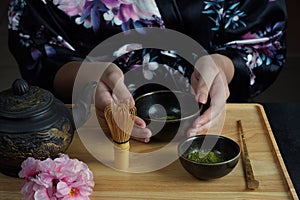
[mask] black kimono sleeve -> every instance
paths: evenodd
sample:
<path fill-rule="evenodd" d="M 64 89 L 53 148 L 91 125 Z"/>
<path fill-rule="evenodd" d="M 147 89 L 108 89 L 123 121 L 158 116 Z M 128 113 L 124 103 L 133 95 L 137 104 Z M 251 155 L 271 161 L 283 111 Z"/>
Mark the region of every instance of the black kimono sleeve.
<path fill-rule="evenodd" d="M 234 64 L 235 70 L 233 80 L 229 83 L 230 95 L 228 101 L 233 102 L 244 102 L 261 93 L 274 82 L 280 71 L 284 65 L 286 56 L 286 45 L 285 41 L 287 25 L 287 12 L 284 0 L 230 0 L 232 1 L 222 0 L 201 1 L 193 0 L 187 1 L 181 0 L 176 0 L 180 17 L 177 17 L 185 27 L 183 31 L 188 35 L 200 43 L 210 54 L 217 53 L 224 55 L 230 58 Z"/>
<path fill-rule="evenodd" d="M 211 52 L 219 53 L 228 56 L 234 64 L 235 70 L 234 76 L 229 85 L 231 95 L 228 100 L 232 102 L 244 102 L 261 93 L 275 81 L 285 62 L 286 56 L 286 44 L 287 14 L 284 0 L 248 0 L 245 1 L 230 1 L 224 4 L 223 17 L 221 23 L 222 25 L 219 29 L 214 40 L 214 48 Z"/>
<path fill-rule="evenodd" d="M 10 51 L 16 60 L 20 70 L 21 76 L 31 84 L 40 86 L 53 92 L 53 83 L 55 75 L 61 66 L 71 61 L 82 61 L 85 56 L 77 51 L 75 49 L 69 42 L 68 34 L 64 31 L 72 27 L 64 26 L 59 21 L 60 18 L 59 13 L 54 12 L 50 9 L 56 9 L 41 1 L 25 1 L 19 0 L 17 1 L 11 1 L 8 14 L 9 22 L 8 29 L 9 27 L 8 43 Z"/>

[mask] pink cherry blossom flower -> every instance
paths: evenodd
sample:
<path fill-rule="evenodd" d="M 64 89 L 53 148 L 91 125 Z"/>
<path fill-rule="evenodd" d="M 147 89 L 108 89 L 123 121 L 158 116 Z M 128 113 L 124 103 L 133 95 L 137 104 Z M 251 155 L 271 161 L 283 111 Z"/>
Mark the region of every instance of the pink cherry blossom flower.
<path fill-rule="evenodd" d="M 57 185 L 57 192 L 56 194 L 57 198 L 68 199 L 77 198 L 75 199 L 80 199 L 85 200 L 83 199 L 88 199 L 88 195 L 90 195 L 92 191 L 91 187 L 90 187 L 83 181 L 78 181 L 68 185 L 67 183 L 63 182 L 59 182 Z"/>
<path fill-rule="evenodd" d="M 37 199 L 49 200 L 78 199 L 89 199 L 89 195 L 91 195 L 94 186 L 93 175 L 86 164 L 81 161 L 77 159 L 70 159 L 66 154 L 61 154 L 60 157 L 56 158 L 53 160 L 49 158 L 43 161 L 35 159 L 30 157 L 25 160 L 22 164 L 22 168 L 19 174 L 20 177 L 25 178 L 25 180 L 22 186 L 21 192 L 26 200 Z"/>
<path fill-rule="evenodd" d="M 38 161 L 31 157 L 30 157 L 24 161 L 23 162 L 21 165 L 22 170 L 19 173 L 19 177 L 23 178 L 28 177 L 32 177 L 36 175 L 39 171 L 38 170 Z"/>

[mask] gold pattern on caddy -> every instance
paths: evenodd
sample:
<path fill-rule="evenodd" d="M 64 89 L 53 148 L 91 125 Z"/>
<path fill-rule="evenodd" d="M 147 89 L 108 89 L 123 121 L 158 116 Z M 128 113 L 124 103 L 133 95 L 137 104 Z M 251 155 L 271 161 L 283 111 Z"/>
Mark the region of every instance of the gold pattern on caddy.
<path fill-rule="evenodd" d="M 19 79 L 14 81 L 11 89 L 0 92 L 0 124 L 2 124 L 0 127 L 0 171 L 5 174 L 15 176 L 17 176 L 20 169 L 21 164 L 26 158 L 31 157 L 42 160 L 49 157 L 53 158 L 66 151 L 71 143 L 74 133 L 75 128 L 72 115 L 70 109 L 66 108 L 62 101 L 57 99 L 47 90 L 34 86 L 29 86 L 25 80 Z"/>
<path fill-rule="evenodd" d="M 10 175 L 16 176 L 18 171 L 20 170 L 21 163 L 28 157 L 33 157 L 37 159 L 43 160 L 49 157 L 54 158 L 58 156 L 61 153 L 65 152 L 71 143 L 73 137 L 73 132 L 69 120 L 65 118 L 61 124 L 62 125 L 57 126 L 58 124 L 48 130 L 46 130 L 30 133 L 20 133 L 16 134 L 0 133 L 0 142 L 1 144 L 0 149 L 1 167 L 0 165 L 1 172 L 6 173 Z"/>
<path fill-rule="evenodd" d="M 3 157 L 14 158 L 18 159 L 20 158 L 24 159 L 28 157 L 33 157 L 41 159 L 44 159 L 48 157 L 52 157 L 63 151 L 65 151 L 71 142 L 72 138 L 71 137 L 71 133 L 69 133 L 70 127 L 69 123 L 65 123 L 62 128 L 62 131 L 57 128 L 51 128 L 50 130 L 33 133 L 25 134 L 27 133 L 22 133 L 13 135 L 11 134 L 2 134 L 0 141 L 2 140 L 5 145 L 0 147 Z"/>
<path fill-rule="evenodd" d="M 7 90 L 2 92 L 2 97 L 0 100 L 0 106 L 1 110 L 6 112 L 9 113 L 14 113 L 19 114 L 17 113 L 34 112 L 38 112 L 38 110 L 44 108 L 48 105 L 50 105 L 50 104 L 53 99 L 53 98 L 49 92 L 45 90 L 39 88 L 35 86 L 31 86 L 29 92 L 21 96 L 15 95 L 13 95 L 13 91 L 11 90 Z"/>

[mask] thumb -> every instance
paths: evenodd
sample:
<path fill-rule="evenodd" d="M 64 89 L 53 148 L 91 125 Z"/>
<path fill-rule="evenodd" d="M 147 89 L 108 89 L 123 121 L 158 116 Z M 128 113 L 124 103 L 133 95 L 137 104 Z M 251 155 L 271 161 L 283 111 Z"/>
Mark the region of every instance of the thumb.
<path fill-rule="evenodd" d="M 195 69 L 192 76 L 191 81 L 195 94 L 196 101 L 197 101 L 204 104 L 207 103 L 208 97 L 210 92 L 210 88 L 211 88 L 214 81 L 219 72 L 219 70 L 217 66 L 211 56 L 207 55 L 202 57 L 198 59 L 195 65 Z"/>
<path fill-rule="evenodd" d="M 193 75 L 191 78 L 191 82 L 193 89 L 195 93 L 195 100 L 200 103 L 205 104 L 207 103 L 209 94 L 209 89 L 207 85 L 204 80 L 200 78 L 199 80 L 196 76 L 197 75 Z"/>

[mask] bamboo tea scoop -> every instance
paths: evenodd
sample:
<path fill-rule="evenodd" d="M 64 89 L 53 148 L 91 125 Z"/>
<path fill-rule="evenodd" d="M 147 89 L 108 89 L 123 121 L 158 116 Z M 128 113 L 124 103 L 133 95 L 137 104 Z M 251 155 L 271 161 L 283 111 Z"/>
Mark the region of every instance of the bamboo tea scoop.
<path fill-rule="evenodd" d="M 241 139 L 241 143 L 242 157 L 243 164 L 245 175 L 247 188 L 253 190 L 258 188 L 259 186 L 259 181 L 255 179 L 249 156 L 247 147 L 245 139 L 242 125 L 241 120 L 238 120 L 237 123 L 238 131 Z"/>

